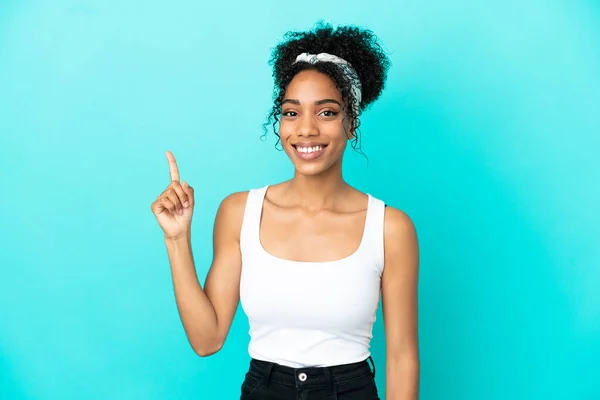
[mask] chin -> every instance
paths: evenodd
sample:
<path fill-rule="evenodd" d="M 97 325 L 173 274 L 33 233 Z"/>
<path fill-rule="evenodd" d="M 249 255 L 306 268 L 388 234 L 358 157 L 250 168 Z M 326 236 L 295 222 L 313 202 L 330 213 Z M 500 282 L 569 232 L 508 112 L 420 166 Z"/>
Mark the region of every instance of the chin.
<path fill-rule="evenodd" d="M 304 176 L 317 176 L 321 174 L 327 170 L 324 166 L 320 164 L 306 165 L 307 164 L 301 165 L 295 164 L 295 168 L 297 173 Z"/>
<path fill-rule="evenodd" d="M 331 171 L 337 169 L 340 160 L 334 161 L 326 159 L 310 162 L 296 160 L 292 160 L 297 174 L 304 176 L 317 176 L 321 175 L 326 174 Z"/>

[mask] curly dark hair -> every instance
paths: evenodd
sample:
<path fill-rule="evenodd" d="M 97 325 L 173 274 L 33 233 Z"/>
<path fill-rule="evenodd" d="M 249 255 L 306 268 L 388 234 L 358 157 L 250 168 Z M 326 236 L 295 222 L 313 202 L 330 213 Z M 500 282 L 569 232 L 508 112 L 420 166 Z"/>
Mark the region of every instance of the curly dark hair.
<path fill-rule="evenodd" d="M 352 121 L 351 127 L 355 134 L 351 139 L 352 147 L 356 150 L 360 150 L 359 125 L 360 127 L 359 115 L 379 97 L 384 88 L 390 62 L 372 31 L 352 26 L 345 26 L 334 28 L 330 24 L 318 22 L 313 30 L 304 32 L 289 32 L 284 35 L 284 40 L 273 49 L 269 63 L 273 67 L 274 89 L 273 97 L 274 103 L 267 119 L 263 126 L 265 138 L 267 131 L 267 126 L 272 125 L 274 132 L 278 139 L 276 145 L 280 144 L 280 136 L 277 130 L 277 126 L 282 109 L 281 103 L 284 98 L 286 89 L 294 76 L 302 70 L 313 69 L 328 75 L 335 83 L 341 94 L 345 104 L 347 117 Z M 303 62 L 294 63 L 298 55 L 307 52 L 313 54 L 328 53 L 342 58 L 351 64 L 356 71 L 360 80 L 362 91 L 360 104 L 355 108 L 355 100 L 351 94 L 351 82 L 343 75 L 342 71 L 337 65 L 327 62 L 318 62 L 314 64 Z"/>

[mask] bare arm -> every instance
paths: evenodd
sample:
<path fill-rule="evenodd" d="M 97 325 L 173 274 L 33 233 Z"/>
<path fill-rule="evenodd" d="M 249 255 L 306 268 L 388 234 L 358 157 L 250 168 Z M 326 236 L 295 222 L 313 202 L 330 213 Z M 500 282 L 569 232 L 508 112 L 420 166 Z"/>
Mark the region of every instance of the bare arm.
<path fill-rule="evenodd" d="M 386 400 L 417 400 L 419 395 L 419 382 L 420 368 L 418 344 L 417 288 L 418 284 L 419 252 L 416 231 L 410 218 L 404 213 L 391 207 L 387 207 L 385 219 L 385 266 L 382 281 L 383 308 L 386 337 Z"/>
<path fill-rule="evenodd" d="M 194 190 L 184 181 L 180 181 L 178 166 L 172 153 L 167 150 L 171 183 L 157 198 L 152 204 L 151 208 L 163 232 L 169 259 L 177 306 L 188 339 L 195 352 L 201 356 L 207 356 L 215 353 L 221 348 L 229 331 L 239 300 L 239 287 L 241 268 L 241 260 L 239 239 L 247 193 L 234 193 L 223 200 L 218 210 L 214 226 L 213 239 L 213 261 L 203 290 L 197 277 L 191 246 L 191 223 L 194 206 Z"/>
<path fill-rule="evenodd" d="M 196 353 L 201 356 L 209 356 L 220 350 L 227 336 L 238 305 L 241 267 L 241 259 L 239 239 L 243 214 L 247 193 L 235 193 L 224 199 L 220 206 L 215 220 L 213 236 L 213 261 L 206 279 L 204 291 L 198 281 L 194 264 L 189 235 L 178 239 L 165 239 L 170 261 L 177 305 L 189 342 Z"/>

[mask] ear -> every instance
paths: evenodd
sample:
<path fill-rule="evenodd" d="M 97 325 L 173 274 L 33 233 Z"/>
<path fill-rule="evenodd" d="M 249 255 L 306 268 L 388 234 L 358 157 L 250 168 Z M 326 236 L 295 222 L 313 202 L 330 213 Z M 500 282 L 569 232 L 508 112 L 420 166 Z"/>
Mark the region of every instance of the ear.
<path fill-rule="evenodd" d="M 356 131 L 356 119 L 353 119 L 349 122 L 348 133 L 347 135 L 349 140 L 350 140 L 354 139 Z"/>

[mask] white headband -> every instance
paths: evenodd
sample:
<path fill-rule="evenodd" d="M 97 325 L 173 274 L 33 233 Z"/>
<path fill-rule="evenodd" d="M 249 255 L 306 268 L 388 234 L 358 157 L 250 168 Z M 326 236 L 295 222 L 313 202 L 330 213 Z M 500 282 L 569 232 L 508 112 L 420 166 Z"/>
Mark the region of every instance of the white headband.
<path fill-rule="evenodd" d="M 352 95 L 355 101 L 354 111 L 356 115 L 358 115 L 360 102 L 361 102 L 362 90 L 360 79 L 355 69 L 345 60 L 337 56 L 326 53 L 313 54 L 307 53 L 303 53 L 298 55 L 294 63 L 301 61 L 313 64 L 320 62 L 331 62 L 335 64 L 339 67 L 350 84 Z"/>

